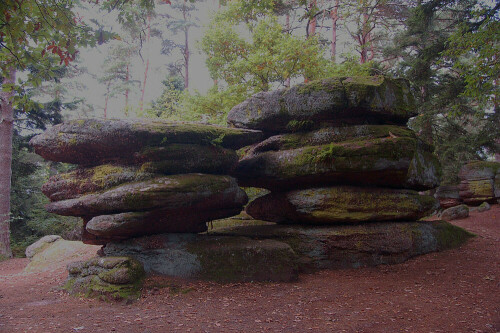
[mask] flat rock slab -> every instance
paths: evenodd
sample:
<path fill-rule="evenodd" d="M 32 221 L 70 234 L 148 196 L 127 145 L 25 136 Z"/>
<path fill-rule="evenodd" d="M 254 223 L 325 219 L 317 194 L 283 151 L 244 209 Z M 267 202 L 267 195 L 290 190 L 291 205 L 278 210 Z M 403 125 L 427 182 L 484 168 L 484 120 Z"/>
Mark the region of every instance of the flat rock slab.
<path fill-rule="evenodd" d="M 207 210 L 241 208 L 247 201 L 247 196 L 238 186 L 234 178 L 227 176 L 200 174 L 183 174 L 157 178 L 147 181 L 125 184 L 104 192 L 86 195 L 73 199 L 58 201 L 48 204 L 46 208 L 50 212 L 66 216 L 80 216 L 90 217 L 111 214 L 162 209 L 172 211 L 179 209 Z"/>
<path fill-rule="evenodd" d="M 84 225 L 87 232 L 100 238 L 118 240 L 147 235 L 166 233 L 199 233 L 207 230 L 207 222 L 218 219 L 230 217 L 239 214 L 243 208 L 240 206 L 235 208 L 218 209 L 210 210 L 200 210 L 189 207 L 185 209 L 167 210 L 161 209 L 145 212 L 132 212 L 108 215 L 97 216 L 91 219 Z"/>
<path fill-rule="evenodd" d="M 240 160 L 237 168 L 234 173 L 241 186 L 256 187 L 261 187 L 273 190 L 284 190 L 338 184 L 368 186 L 377 186 L 403 188 L 422 190 L 433 188 L 439 185 L 440 169 L 439 162 L 427 148 L 417 138 L 407 137 L 389 136 L 389 137 L 339 143 L 316 145 L 284 150 L 248 150 Z"/>
<path fill-rule="evenodd" d="M 405 124 L 410 117 L 416 115 L 416 109 L 414 99 L 410 91 L 408 82 L 402 79 L 391 79 L 380 76 L 366 77 L 330 78 L 297 85 L 291 88 L 258 93 L 232 109 L 228 115 L 228 123 L 235 127 L 262 130 L 269 133 L 292 132 L 298 130 L 308 129 L 324 122 L 336 125 L 344 124 L 387 123 Z"/>
<path fill-rule="evenodd" d="M 305 224 L 324 225 L 381 221 L 399 221 L 418 220 L 439 207 L 437 201 L 433 196 L 419 195 L 417 191 L 362 187 L 338 186 L 340 187 L 331 187 L 315 188 L 285 192 L 274 192 L 258 198 L 250 203 L 246 208 L 246 212 L 255 219 L 286 224 Z"/>
<path fill-rule="evenodd" d="M 396 223 L 384 222 L 347 226 L 312 227 L 296 226 L 272 225 L 250 226 L 229 228 L 209 234 L 214 236 L 249 237 L 255 239 L 272 239 L 288 244 L 299 257 L 298 263 L 301 270 L 355 268 L 365 266 L 374 266 L 382 264 L 393 264 L 403 262 L 415 256 L 431 252 L 445 250 L 459 246 L 473 235 L 444 221 L 433 221 L 431 222 L 404 222 Z"/>
<path fill-rule="evenodd" d="M 120 120 L 86 119 L 84 120 L 73 120 L 54 126 L 43 133 L 34 137 L 30 142 L 36 153 L 48 160 L 69 163 L 89 165 L 98 165 L 110 161 L 129 159 L 134 153 L 139 152 L 146 147 L 161 147 L 173 144 L 192 144 L 206 146 L 218 146 L 231 149 L 237 149 L 260 141 L 263 136 L 262 132 L 228 128 L 192 123 L 170 122 L 139 120 Z"/>
<path fill-rule="evenodd" d="M 144 270 L 141 263 L 132 258 L 126 257 L 96 257 L 87 261 L 83 261 L 70 263 L 67 267 L 69 274 L 65 285 L 63 288 L 73 295 L 84 295 L 88 297 L 97 297 L 109 300 L 130 300 L 137 299 L 140 294 L 140 289 L 144 275 Z"/>
<path fill-rule="evenodd" d="M 274 240 L 253 240 L 247 237 L 214 237 L 207 235 L 177 234 L 164 234 L 132 239 L 121 242 L 107 244 L 104 248 L 104 253 L 108 256 L 120 256 L 124 255 L 133 257 L 142 263 L 147 273 L 161 274 L 163 275 L 212 280 L 220 282 L 267 281 L 294 281 L 297 277 L 297 267 L 296 256 L 288 244 Z"/>

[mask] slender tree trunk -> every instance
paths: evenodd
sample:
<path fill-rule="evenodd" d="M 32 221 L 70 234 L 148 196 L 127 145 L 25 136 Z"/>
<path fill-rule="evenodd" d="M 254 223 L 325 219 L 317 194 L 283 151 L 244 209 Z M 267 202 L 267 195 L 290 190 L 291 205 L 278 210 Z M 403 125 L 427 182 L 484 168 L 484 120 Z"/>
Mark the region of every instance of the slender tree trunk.
<path fill-rule="evenodd" d="M 148 51 L 146 63 L 146 66 L 144 74 L 144 78 L 142 87 L 140 103 L 140 110 L 142 114 L 142 112 L 144 108 L 144 99 L 148 74 L 149 64 L 149 50 Z M 151 29 L 150 24 L 151 18 L 152 17 L 148 16 L 148 24 L 147 28 L 148 30 L 147 41 L 148 47 L 149 49 L 150 36 Z"/>
<path fill-rule="evenodd" d="M 12 257 L 12 253 L 10 245 L 10 199 L 12 167 L 12 148 L 13 130 L 14 114 L 12 100 L 14 93 L 12 89 L 6 92 L 0 90 L 0 256 Z M 16 72 L 15 68 L 10 68 L 8 77 L 4 78 L 3 84 L 14 84 Z"/>
<path fill-rule="evenodd" d="M 184 45 L 184 76 L 185 80 L 184 88 L 186 91 L 189 87 L 189 61 L 190 57 L 189 42 L 189 28 L 187 25 L 184 29 L 184 38 L 185 36 Z M 185 23 L 187 20 L 187 14 L 186 1 L 188 0 L 184 0 L 183 11 L 183 16 Z"/>
<path fill-rule="evenodd" d="M 330 14 L 332 21 L 332 33 L 331 54 L 331 58 L 335 63 L 336 55 L 337 33 L 337 23 L 339 18 L 338 16 L 339 0 L 336 0 L 334 9 L 330 12 Z"/>
<path fill-rule="evenodd" d="M 287 34 L 290 30 L 290 15 L 287 11 L 286 18 L 285 28 L 287 32 Z M 290 87 L 291 85 L 291 79 L 292 78 L 289 77 L 285 78 L 284 86 L 286 87 Z"/>
<path fill-rule="evenodd" d="M 107 88 L 106 96 L 105 100 L 104 113 L 104 118 L 107 119 L 107 110 L 109 98 L 110 90 L 111 81 L 108 81 Z"/>
<path fill-rule="evenodd" d="M 317 20 L 315 16 L 310 20 L 309 31 L 308 35 L 310 36 L 315 34 L 316 32 Z M 317 4 L 317 2 L 316 0 L 312 0 L 311 4 L 310 5 L 310 9 L 315 8 Z"/>
<path fill-rule="evenodd" d="M 128 85 L 130 77 L 129 65 L 127 63 L 126 72 L 126 76 L 125 80 L 126 84 L 125 93 L 125 114 L 128 118 L 129 114 L 129 90 Z"/>

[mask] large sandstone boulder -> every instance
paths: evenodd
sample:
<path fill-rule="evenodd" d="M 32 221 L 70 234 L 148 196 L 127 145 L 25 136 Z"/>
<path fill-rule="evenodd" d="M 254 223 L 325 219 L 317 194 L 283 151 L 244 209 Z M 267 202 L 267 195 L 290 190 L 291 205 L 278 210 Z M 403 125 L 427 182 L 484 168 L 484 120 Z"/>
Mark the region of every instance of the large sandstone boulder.
<path fill-rule="evenodd" d="M 260 187 L 276 190 L 290 189 L 337 184 L 407 188 L 421 190 L 433 188 L 439 185 L 440 167 L 439 162 L 427 148 L 417 138 L 390 136 L 385 138 L 325 144 L 285 150 L 276 150 L 251 149 L 241 158 L 235 173 L 241 186 Z"/>
<path fill-rule="evenodd" d="M 77 198 L 49 203 L 46 207 L 49 212 L 66 216 L 95 216 L 119 213 L 163 209 L 171 211 L 188 208 L 199 211 L 206 210 L 240 208 L 247 202 L 247 196 L 238 186 L 234 177 L 200 174 L 183 174 L 162 177 L 142 182 L 128 183 L 100 193 L 88 194 Z"/>
<path fill-rule="evenodd" d="M 417 220 L 439 207 L 437 202 L 432 196 L 419 195 L 416 191 L 340 186 L 338 187 L 316 188 L 286 192 L 275 192 L 258 198 L 250 203 L 246 208 L 246 212 L 256 219 L 285 224 L 311 224 L 322 225 L 365 222 L 370 221 L 402 221 Z"/>
<path fill-rule="evenodd" d="M 69 274 L 65 285 L 63 288 L 73 295 L 84 295 L 88 297 L 97 297 L 109 300 L 133 300 L 139 298 L 144 274 L 144 270 L 141 263 L 129 257 L 97 257 L 86 261 L 73 262 L 67 266 Z"/>
<path fill-rule="evenodd" d="M 29 143 L 35 148 L 35 152 L 48 160 L 85 165 L 97 165 L 120 160 L 133 158 L 133 154 L 141 151 L 147 147 L 163 147 L 173 144 L 189 144 L 207 146 L 215 145 L 231 149 L 237 149 L 257 142 L 262 139 L 262 132 L 256 131 L 234 129 L 191 123 L 180 123 L 139 120 L 116 120 L 89 119 L 85 120 L 75 120 L 54 126 L 43 133 L 34 137 Z"/>
<path fill-rule="evenodd" d="M 499 179 L 500 171 L 500 163 L 496 162 L 480 161 L 474 161 L 463 166 L 459 174 L 461 181 L 459 185 L 459 194 L 464 203 L 471 205 L 478 205 L 485 201 L 493 203 L 500 197 L 500 183 Z"/>
<path fill-rule="evenodd" d="M 322 123 L 336 125 L 345 124 L 386 123 L 405 124 L 409 118 L 416 114 L 416 110 L 414 100 L 409 88 L 408 82 L 402 79 L 391 79 L 380 76 L 367 77 L 332 78 L 309 82 L 285 89 L 258 93 L 232 109 L 228 115 L 228 123 L 235 127 L 263 130 L 270 133 L 287 132 L 315 127 Z"/>
<path fill-rule="evenodd" d="M 180 234 L 165 234 L 132 239 L 121 242 L 108 243 L 103 250 L 107 256 L 131 256 L 143 264 L 146 272 L 179 277 L 206 279 L 221 282 L 268 281 L 294 281 L 297 277 L 297 269 L 296 256 L 288 244 L 274 240 L 252 240 L 246 237 L 213 237 L 206 235 Z"/>
<path fill-rule="evenodd" d="M 433 221 L 431 222 L 401 222 L 396 224 L 388 222 L 368 223 L 359 225 L 318 227 L 271 225 L 250 226 L 229 228 L 212 233 L 213 236 L 249 237 L 255 239 L 273 239 L 288 244 L 298 256 L 299 268 L 303 270 L 320 269 L 358 268 L 364 266 L 374 266 L 382 264 L 394 264 L 403 262 L 414 256 L 436 251 L 440 251 L 460 246 L 473 235 L 462 229 L 443 221 Z"/>

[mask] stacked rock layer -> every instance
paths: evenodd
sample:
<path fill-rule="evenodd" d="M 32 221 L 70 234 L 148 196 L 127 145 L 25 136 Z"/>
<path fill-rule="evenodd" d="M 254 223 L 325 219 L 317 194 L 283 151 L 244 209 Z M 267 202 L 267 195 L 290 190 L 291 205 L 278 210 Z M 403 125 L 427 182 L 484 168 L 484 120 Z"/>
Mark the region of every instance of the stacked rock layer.
<path fill-rule="evenodd" d="M 442 208 L 448 208 L 457 206 L 463 203 L 474 206 L 482 204 L 483 202 L 496 203 L 500 198 L 500 163 L 491 161 L 473 161 L 464 165 L 459 172 L 459 177 L 461 181 L 458 185 L 444 185 L 439 187 L 436 192 L 435 196 L 439 201 Z"/>
<path fill-rule="evenodd" d="M 105 244 L 110 241 L 161 233 L 198 233 L 206 230 L 206 222 L 238 214 L 247 200 L 246 194 L 239 188 L 235 179 L 227 175 L 236 166 L 238 158 L 234 150 L 261 140 L 261 132 L 196 124 L 137 121 L 94 120 L 71 121 L 54 127 L 32 139 L 31 143 L 37 153 L 48 160 L 77 164 L 76 170 L 52 176 L 41 190 L 52 202 L 46 207 L 49 212 L 61 215 L 82 217 L 84 221 L 83 242 L 93 244 Z"/>
<path fill-rule="evenodd" d="M 240 128 L 261 130 L 270 136 L 266 140 L 243 150 L 238 166 L 235 171 L 240 185 L 267 188 L 271 193 L 255 200 L 247 206 L 247 213 L 257 219 L 286 224 L 305 224 L 324 225 L 381 221 L 416 221 L 437 207 L 437 201 L 431 196 L 420 195 L 417 191 L 434 188 L 439 185 L 439 163 L 432 153 L 432 148 L 421 141 L 404 125 L 410 117 L 416 115 L 414 101 L 406 81 L 389 79 L 382 77 L 358 77 L 341 79 L 331 78 L 297 86 L 289 89 L 260 93 L 232 109 L 228 117 L 229 124 Z"/>

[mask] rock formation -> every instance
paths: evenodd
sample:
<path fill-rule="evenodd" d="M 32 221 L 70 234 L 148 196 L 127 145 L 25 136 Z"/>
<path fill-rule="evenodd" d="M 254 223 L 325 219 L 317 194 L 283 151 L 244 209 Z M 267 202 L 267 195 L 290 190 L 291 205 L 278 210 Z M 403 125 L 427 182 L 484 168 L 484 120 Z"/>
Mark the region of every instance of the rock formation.
<path fill-rule="evenodd" d="M 403 126 L 415 111 L 414 101 L 406 81 L 377 77 L 321 80 L 283 90 L 258 94 L 234 108 L 228 116 L 228 123 L 236 127 L 256 129 L 275 134 L 261 142 L 243 150 L 235 173 L 241 185 L 267 188 L 272 192 L 250 203 L 245 211 L 254 218 L 284 224 L 308 224 L 323 225 L 383 221 L 416 221 L 438 207 L 436 200 L 430 196 L 419 195 L 417 190 L 427 190 L 439 185 L 440 165 L 432 153 L 432 148 L 418 139 L 410 130 Z"/>
<path fill-rule="evenodd" d="M 495 203 L 500 197 L 500 163 L 496 162 L 478 161 L 473 161 L 463 166 L 459 174 L 461 181 L 459 185 L 459 194 L 464 203 L 471 205 L 479 205 L 484 202 Z"/>
<path fill-rule="evenodd" d="M 142 263 L 146 272 L 230 282 L 239 281 L 293 281 L 299 270 L 364 266 L 400 262 L 416 255 L 458 246 L 471 235 L 443 221 L 431 222 L 417 221 L 437 208 L 437 200 L 417 192 L 438 187 L 440 168 L 431 147 L 418 139 L 405 125 L 409 117 L 415 115 L 415 104 L 406 81 L 378 77 L 328 78 L 290 88 L 257 94 L 233 109 L 228 117 L 229 128 L 195 124 L 142 121 L 78 120 L 56 126 L 31 140 L 35 151 L 46 159 L 77 164 L 77 168 L 69 172 L 52 176 L 42 189 L 51 200 L 46 209 L 56 214 L 78 216 L 84 219 L 83 242 L 106 245 L 102 251 L 108 260 L 125 263 L 131 257 Z M 96 260 L 70 266 L 70 289 L 93 291 L 110 288 L 108 265 Z M 237 185 L 265 188 L 272 192 L 251 202 L 245 209 L 259 226 L 244 226 L 204 233 L 207 229 L 206 222 L 239 214 L 248 197 Z"/>
<path fill-rule="evenodd" d="M 198 233 L 206 230 L 206 222 L 238 214 L 247 200 L 246 194 L 239 188 L 235 179 L 227 175 L 238 164 L 235 149 L 260 141 L 263 133 L 257 131 L 233 129 L 198 124 L 137 121 L 94 120 L 71 121 L 55 126 L 32 139 L 31 143 L 37 153 L 48 160 L 79 164 L 75 170 L 51 177 L 41 190 L 52 201 L 47 206 L 48 211 L 56 214 L 82 217 L 84 221 L 83 242 L 91 244 L 105 244 L 110 241 L 166 232 Z"/>

